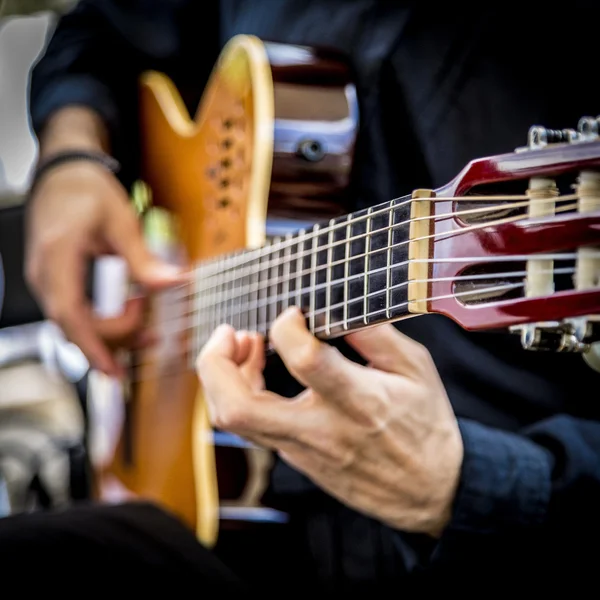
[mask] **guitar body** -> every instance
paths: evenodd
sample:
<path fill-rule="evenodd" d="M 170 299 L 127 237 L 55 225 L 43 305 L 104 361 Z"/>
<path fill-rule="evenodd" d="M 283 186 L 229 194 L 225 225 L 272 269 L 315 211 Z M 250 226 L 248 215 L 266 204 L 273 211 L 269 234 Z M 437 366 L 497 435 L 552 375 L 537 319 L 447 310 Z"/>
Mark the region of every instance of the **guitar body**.
<path fill-rule="evenodd" d="M 237 36 L 224 48 L 207 86 L 197 115 L 190 116 L 171 80 L 157 72 L 145 73 L 140 86 L 143 180 L 150 190 L 152 207 L 147 216 L 155 229 L 148 242 L 167 259 L 193 263 L 239 249 L 259 247 L 270 237 L 343 212 L 343 200 L 348 188 L 358 119 L 355 91 L 347 65 L 336 55 L 314 49 L 263 43 L 253 36 Z M 269 520 L 269 509 L 259 505 L 270 466 L 270 455 L 261 449 L 236 447 L 236 440 L 213 435 L 193 366 L 193 346 L 184 328 L 177 327 L 195 299 L 188 288 L 169 291 L 154 300 L 148 316 L 159 343 L 132 356 L 131 382 L 120 401 L 125 406 L 124 417 L 114 425 L 115 450 L 95 466 L 98 497 L 111 502 L 127 498 L 151 499 L 179 516 L 209 545 L 215 543 L 218 527 L 236 526 L 245 521 Z M 156 237 L 156 224 L 163 224 L 166 210 L 175 233 Z"/>

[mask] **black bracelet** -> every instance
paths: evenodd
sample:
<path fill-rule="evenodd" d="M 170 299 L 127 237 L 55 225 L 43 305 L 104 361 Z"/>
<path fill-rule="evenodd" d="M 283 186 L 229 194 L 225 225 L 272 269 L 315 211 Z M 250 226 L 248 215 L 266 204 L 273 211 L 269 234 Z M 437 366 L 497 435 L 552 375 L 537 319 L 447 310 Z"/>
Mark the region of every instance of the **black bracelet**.
<path fill-rule="evenodd" d="M 81 150 L 74 150 L 70 151 L 64 151 L 53 155 L 38 165 L 35 171 L 29 192 L 29 197 L 42 177 L 50 170 L 65 163 L 76 161 L 88 161 L 95 162 L 101 165 L 111 172 L 115 174 L 120 170 L 120 163 L 112 157 L 102 152 L 98 152 Z"/>

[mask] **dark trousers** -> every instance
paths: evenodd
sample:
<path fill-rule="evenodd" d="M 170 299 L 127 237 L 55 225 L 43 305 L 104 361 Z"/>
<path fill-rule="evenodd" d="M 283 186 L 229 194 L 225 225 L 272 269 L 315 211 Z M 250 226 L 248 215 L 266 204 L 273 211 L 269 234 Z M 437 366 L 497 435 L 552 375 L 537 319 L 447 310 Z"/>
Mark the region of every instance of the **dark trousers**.
<path fill-rule="evenodd" d="M 60 512 L 39 512 L 0 519 L 0 595 L 7 589 L 31 592 L 38 589 L 46 598 L 49 591 L 64 597 L 80 597 L 89 592 L 117 594 L 124 589 L 161 598 L 232 597 L 233 593 L 262 598 L 290 598 L 353 597 L 396 598 L 399 590 L 408 598 L 407 571 L 416 558 L 414 547 L 398 546 L 400 540 L 387 528 L 329 499 L 313 504 L 305 498 L 293 513 L 295 517 L 287 525 L 262 525 L 242 531 L 221 529 L 217 546 L 209 551 L 198 542 L 193 532 L 171 515 L 149 502 L 110 506 L 78 504 Z"/>
<path fill-rule="evenodd" d="M 215 550 L 209 551 L 198 542 L 194 534 L 175 518 L 152 504 L 138 503 L 114 506 L 79 505 L 60 512 L 41 512 L 0 519 L 0 585 L 3 590 L 30 591 L 37 590 L 69 597 L 94 592 L 116 592 L 125 588 L 162 597 L 167 592 L 170 599 L 191 596 L 206 598 L 259 592 L 264 599 L 288 579 L 285 569 L 299 569 L 284 546 L 287 535 L 281 530 L 258 530 L 254 533 L 224 532 Z"/>

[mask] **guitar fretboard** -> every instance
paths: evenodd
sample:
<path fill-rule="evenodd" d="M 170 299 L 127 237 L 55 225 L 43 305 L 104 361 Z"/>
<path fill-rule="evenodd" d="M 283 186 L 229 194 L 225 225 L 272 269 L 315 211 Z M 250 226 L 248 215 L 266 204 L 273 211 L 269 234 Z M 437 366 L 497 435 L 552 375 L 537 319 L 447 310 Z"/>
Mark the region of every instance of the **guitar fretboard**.
<path fill-rule="evenodd" d="M 195 350 L 201 348 L 216 327 L 224 322 L 238 329 L 267 333 L 276 317 L 287 308 L 294 305 L 301 307 L 306 316 L 309 329 L 318 337 L 330 338 L 364 326 L 408 315 L 407 305 L 409 206 L 412 199 L 408 196 L 323 223 L 281 238 L 275 238 L 261 248 L 227 255 L 199 264 L 196 268 L 193 314 L 195 323 Z"/>

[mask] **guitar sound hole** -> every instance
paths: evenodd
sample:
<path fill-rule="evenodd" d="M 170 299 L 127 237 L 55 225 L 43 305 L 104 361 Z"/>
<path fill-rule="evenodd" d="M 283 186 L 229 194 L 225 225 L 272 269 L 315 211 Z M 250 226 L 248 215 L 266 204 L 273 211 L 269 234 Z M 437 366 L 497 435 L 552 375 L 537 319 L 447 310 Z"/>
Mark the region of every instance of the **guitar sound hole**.
<path fill-rule="evenodd" d="M 229 159 L 223 159 L 221 162 L 221 164 L 222 168 L 227 169 L 231 166 L 231 160 Z"/>
<path fill-rule="evenodd" d="M 233 126 L 233 122 L 231 119 L 227 119 L 223 121 L 223 127 L 228 130 L 232 128 Z"/>
<path fill-rule="evenodd" d="M 228 198 L 223 198 L 218 201 L 218 207 L 221 208 L 226 208 L 229 206 L 230 202 Z"/>
<path fill-rule="evenodd" d="M 221 188 L 226 188 L 229 186 L 230 182 L 228 179 L 222 179 L 220 183 Z"/>
<path fill-rule="evenodd" d="M 230 149 L 233 143 L 232 139 L 230 138 L 225 138 L 222 142 L 222 147 L 225 149 Z"/>

